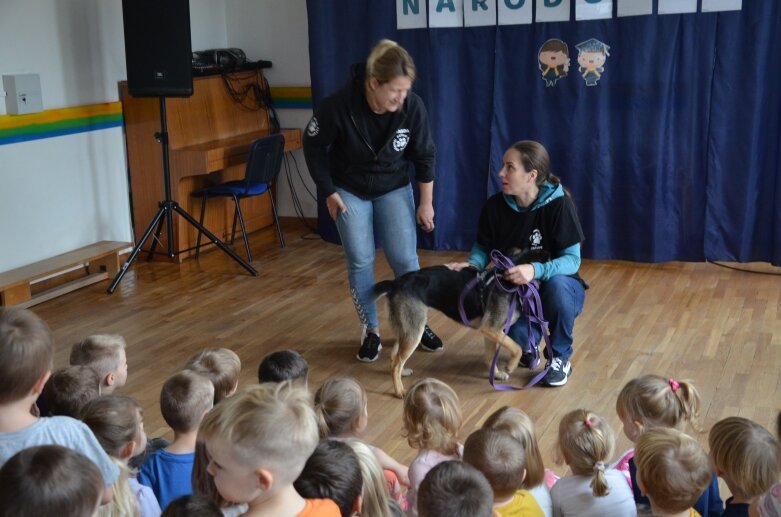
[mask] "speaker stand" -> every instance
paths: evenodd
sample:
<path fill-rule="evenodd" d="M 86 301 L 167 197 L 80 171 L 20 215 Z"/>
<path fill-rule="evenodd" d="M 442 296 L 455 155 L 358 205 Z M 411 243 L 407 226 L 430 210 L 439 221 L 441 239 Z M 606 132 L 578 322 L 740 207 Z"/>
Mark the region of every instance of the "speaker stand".
<path fill-rule="evenodd" d="M 165 200 L 159 202 L 159 209 L 146 229 L 142 237 L 133 249 L 128 258 L 115 277 L 107 290 L 107 294 L 113 294 L 127 271 L 137 257 L 143 246 L 156 228 L 154 239 L 147 260 L 152 261 L 163 227 L 163 223 L 165 223 L 167 237 L 167 256 L 173 260 L 176 254 L 173 249 L 173 215 L 177 214 L 184 218 L 189 224 L 199 231 L 244 268 L 253 276 L 257 276 L 258 272 L 235 252 L 196 220 L 175 201 L 171 200 L 169 153 L 166 108 L 164 96 L 160 96 L 161 131 L 155 134 L 155 138 L 161 143 L 162 152 Z"/>

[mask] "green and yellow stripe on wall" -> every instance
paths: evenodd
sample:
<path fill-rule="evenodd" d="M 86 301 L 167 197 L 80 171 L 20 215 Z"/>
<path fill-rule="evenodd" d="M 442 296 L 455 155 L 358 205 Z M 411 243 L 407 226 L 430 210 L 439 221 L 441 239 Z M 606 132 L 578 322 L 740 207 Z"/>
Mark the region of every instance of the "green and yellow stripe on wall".
<path fill-rule="evenodd" d="M 54 137 L 122 126 L 123 122 L 122 107 L 121 102 L 112 102 L 84 106 L 47 110 L 39 113 L 24 115 L 0 115 L 0 145 Z"/>
<path fill-rule="evenodd" d="M 281 87 L 270 87 L 273 106 L 277 109 L 312 109 L 312 96 L 311 87 L 307 86 L 285 86 Z"/>

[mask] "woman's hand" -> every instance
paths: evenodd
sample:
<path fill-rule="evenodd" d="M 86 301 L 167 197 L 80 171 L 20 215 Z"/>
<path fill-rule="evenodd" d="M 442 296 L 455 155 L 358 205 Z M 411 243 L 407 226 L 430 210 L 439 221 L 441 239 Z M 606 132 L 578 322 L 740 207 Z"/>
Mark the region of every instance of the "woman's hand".
<path fill-rule="evenodd" d="M 530 283 L 534 278 L 534 267 L 530 264 L 521 264 L 510 268 L 505 272 L 504 277 L 507 280 L 517 285 L 522 285 Z"/>
<path fill-rule="evenodd" d="M 335 222 L 340 213 L 347 213 L 347 207 L 337 192 L 335 192 L 326 198 L 326 203 L 329 214 Z"/>
<path fill-rule="evenodd" d="M 447 268 L 453 271 L 460 271 L 466 268 L 470 267 L 474 267 L 471 263 L 467 262 L 452 262 L 450 263 L 444 264 Z"/>
<path fill-rule="evenodd" d="M 432 204 L 425 204 L 421 203 L 418 208 L 416 218 L 417 222 L 425 232 L 431 232 L 435 228 L 434 221 L 434 210 Z"/>

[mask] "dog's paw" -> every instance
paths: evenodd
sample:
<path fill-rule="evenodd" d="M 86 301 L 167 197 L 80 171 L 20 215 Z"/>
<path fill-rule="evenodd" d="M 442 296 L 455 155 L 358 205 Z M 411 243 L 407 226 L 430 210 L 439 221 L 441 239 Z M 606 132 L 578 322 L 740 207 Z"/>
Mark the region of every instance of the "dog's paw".
<path fill-rule="evenodd" d="M 496 380 L 505 381 L 509 379 L 510 375 L 505 371 L 504 370 L 496 369 L 494 373 L 494 379 Z"/>
<path fill-rule="evenodd" d="M 408 377 L 412 375 L 413 374 L 413 370 L 409 368 L 404 368 L 403 370 L 402 368 L 401 376 L 404 377 Z"/>

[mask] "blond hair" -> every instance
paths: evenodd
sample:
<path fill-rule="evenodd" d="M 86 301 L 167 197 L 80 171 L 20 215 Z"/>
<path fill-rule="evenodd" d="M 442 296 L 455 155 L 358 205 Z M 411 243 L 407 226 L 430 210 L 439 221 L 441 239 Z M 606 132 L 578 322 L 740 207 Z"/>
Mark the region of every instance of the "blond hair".
<path fill-rule="evenodd" d="M 623 387 L 617 399 L 616 408 L 618 415 L 641 423 L 646 430 L 655 427 L 670 427 L 680 429 L 683 422 L 688 421 L 696 431 L 700 430 L 696 420 L 699 415 L 700 397 L 695 387 L 688 380 L 678 381 L 672 378 L 667 379 L 661 376 L 648 374 L 631 380 Z"/>
<path fill-rule="evenodd" d="M 167 379 L 162 388 L 160 396 L 160 407 L 162 415 L 167 424 L 177 433 L 184 433 L 193 431 L 197 429 L 205 412 L 212 408 L 214 396 L 214 387 L 210 380 L 204 376 L 190 370 L 182 370 Z"/>
<path fill-rule="evenodd" d="M 214 384 L 214 404 L 216 404 L 234 392 L 237 386 L 241 369 L 241 360 L 235 352 L 226 348 L 207 348 L 190 358 L 187 363 L 186 368 L 207 377 Z"/>
<path fill-rule="evenodd" d="M 232 448 L 234 456 L 251 468 L 265 468 L 273 471 L 281 485 L 291 484 L 301 473 L 306 461 L 319 443 L 316 417 L 311 406 L 311 399 L 307 390 L 292 386 L 290 381 L 277 384 L 262 384 L 248 387 L 217 405 L 206 417 L 202 423 L 199 433 L 206 442 L 219 439 Z"/>
<path fill-rule="evenodd" d="M 366 78 L 374 77 L 381 84 L 387 83 L 397 77 L 407 77 L 414 83 L 416 76 L 416 68 L 413 60 L 408 52 L 394 41 L 387 39 L 382 39 L 377 43 L 368 56 L 366 63 Z"/>
<path fill-rule="evenodd" d="M 745 418 L 732 416 L 717 422 L 711 429 L 709 436 L 710 457 L 714 467 L 722 472 L 721 477 L 723 477 L 733 495 L 749 499 L 768 491 L 778 481 L 781 458 L 779 454 L 779 444 L 769 431 L 760 425 Z"/>
<path fill-rule="evenodd" d="M 565 460 L 575 475 L 593 476 L 590 486 L 595 497 L 602 497 L 608 495 L 610 491 L 605 472 L 606 464 L 613 455 L 615 444 L 615 437 L 612 429 L 604 418 L 597 414 L 585 409 L 578 409 L 565 414 L 559 425 L 558 443 L 559 449 Z"/>
<path fill-rule="evenodd" d="M 374 517 L 392 517 L 389 509 L 390 495 L 389 488 L 382 469 L 376 457 L 369 446 L 357 439 L 351 438 L 344 441 L 355 451 L 359 461 L 363 480 L 361 514 Z"/>
<path fill-rule="evenodd" d="M 26 397 L 41 378 L 52 369 L 53 357 L 53 342 L 50 330 L 44 321 L 27 309 L 0 308 L 0 355 L 3 359 L 0 363 L 0 405 L 18 401 Z"/>
<path fill-rule="evenodd" d="M 120 474 L 113 486 L 113 498 L 111 503 L 101 506 L 99 513 L 99 517 L 111 517 L 138 516 L 140 512 L 136 496 L 128 483 L 129 471 L 126 463 L 121 456 L 123 448 L 130 442 L 138 439 L 141 426 L 141 417 L 142 407 L 133 399 L 127 396 L 108 395 L 98 397 L 86 403 L 82 408 L 81 419 L 91 430 L 105 451 L 120 469 Z"/>
<path fill-rule="evenodd" d="M 505 431 L 521 443 L 524 451 L 525 459 L 526 476 L 523 483 L 523 488 L 534 488 L 544 482 L 545 469 L 535 433 L 533 421 L 526 413 L 519 409 L 509 406 L 505 406 L 492 413 L 483 424 L 482 428 L 487 428 Z"/>
<path fill-rule="evenodd" d="M 347 435 L 352 430 L 355 423 L 362 415 L 367 403 L 367 395 L 364 388 L 356 379 L 349 377 L 336 377 L 325 381 L 315 393 L 314 402 L 314 409 L 318 419 L 318 425 L 321 438 Z"/>
<path fill-rule="evenodd" d="M 81 341 L 72 345 L 69 361 L 71 365 L 79 365 L 88 366 L 95 370 L 102 382 L 106 375 L 115 371 L 120 367 L 120 350 L 124 350 L 126 347 L 125 339 L 120 335 L 112 334 L 99 334 L 87 336 Z"/>
<path fill-rule="evenodd" d="M 488 428 L 482 428 L 472 433 L 467 439 L 464 445 L 463 461 L 470 464 L 482 472 L 491 485 L 495 499 L 510 497 L 523 486 L 525 471 L 523 446 L 507 432 Z"/>
<path fill-rule="evenodd" d="M 642 433 L 636 445 L 634 460 L 637 468 L 637 479 L 644 492 L 656 507 L 668 513 L 683 512 L 695 503 L 711 481 L 712 475 L 706 453 L 695 439 L 674 428 L 657 427 Z"/>
<path fill-rule="evenodd" d="M 462 425 L 462 415 L 458 397 L 451 387 L 436 378 L 424 378 L 414 383 L 403 399 L 403 415 L 404 433 L 410 446 L 416 449 L 431 449 L 447 455 L 455 455 L 458 451 L 457 435 Z"/>

